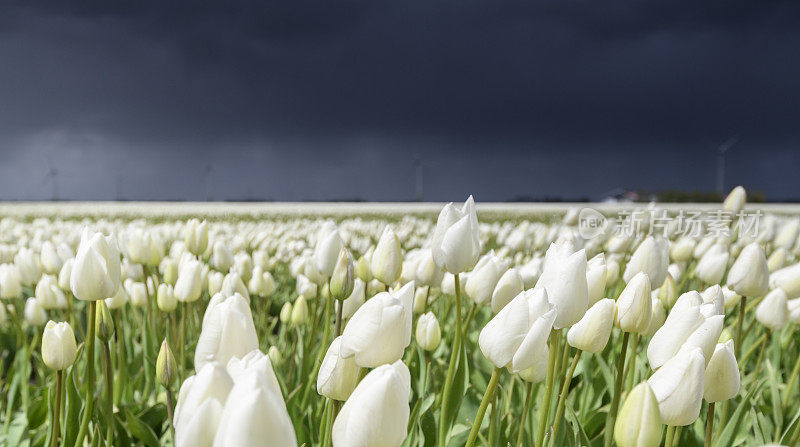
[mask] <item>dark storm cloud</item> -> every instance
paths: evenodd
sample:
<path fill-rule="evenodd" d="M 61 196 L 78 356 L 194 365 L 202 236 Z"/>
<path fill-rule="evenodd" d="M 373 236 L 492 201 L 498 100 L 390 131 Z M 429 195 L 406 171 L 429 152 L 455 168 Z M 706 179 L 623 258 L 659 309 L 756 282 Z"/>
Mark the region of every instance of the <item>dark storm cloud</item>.
<path fill-rule="evenodd" d="M 57 166 L 56 182 L 61 197 L 202 199 L 265 198 L 284 200 L 355 198 L 400 200 L 413 198 L 413 157 L 419 156 L 425 166 L 427 199 L 443 199 L 474 192 L 485 201 L 523 196 L 599 197 L 615 187 L 712 189 L 715 183 L 713 146 L 736 134 L 742 140 L 729 154 L 729 181 L 764 190 L 772 198 L 797 197 L 798 138 L 800 59 L 800 3 L 788 1 L 620 1 L 510 1 L 408 2 L 303 0 L 287 2 L 74 2 L 52 1 L 0 5 L 0 143 L 7 161 L 0 169 L 1 198 L 49 198 L 53 190 L 46 163 Z"/>

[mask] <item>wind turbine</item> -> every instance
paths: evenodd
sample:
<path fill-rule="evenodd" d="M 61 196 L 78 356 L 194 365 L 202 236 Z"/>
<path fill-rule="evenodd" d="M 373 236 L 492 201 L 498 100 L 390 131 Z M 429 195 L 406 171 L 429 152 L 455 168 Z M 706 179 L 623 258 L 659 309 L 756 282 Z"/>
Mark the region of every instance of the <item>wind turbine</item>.
<path fill-rule="evenodd" d="M 728 150 L 730 150 L 739 140 L 739 136 L 735 135 L 720 145 L 716 147 L 717 159 L 717 191 L 721 196 L 725 191 L 724 176 L 725 178 L 725 156 Z"/>

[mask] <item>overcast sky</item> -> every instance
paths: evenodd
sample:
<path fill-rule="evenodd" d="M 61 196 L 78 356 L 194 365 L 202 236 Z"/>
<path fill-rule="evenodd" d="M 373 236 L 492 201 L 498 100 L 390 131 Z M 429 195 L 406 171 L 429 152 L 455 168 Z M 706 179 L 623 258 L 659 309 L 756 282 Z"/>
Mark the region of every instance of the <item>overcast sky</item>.
<path fill-rule="evenodd" d="M 800 197 L 800 1 L 586 0 L 333 1 L 321 0 L 195 2 L 56 0 L 0 3 L 0 200 L 26 200 L 51 198 L 93 200 L 131 199 L 196 200 L 212 199 L 329 200 L 339 199 L 414 200 L 415 158 L 423 165 L 425 200 L 462 200 L 469 193 L 481 201 L 502 201 L 522 197 L 600 198 L 615 187 L 714 191 L 716 184 L 716 146 L 736 135 L 740 138 L 728 153 L 726 188 L 740 183 L 775 200 Z"/>

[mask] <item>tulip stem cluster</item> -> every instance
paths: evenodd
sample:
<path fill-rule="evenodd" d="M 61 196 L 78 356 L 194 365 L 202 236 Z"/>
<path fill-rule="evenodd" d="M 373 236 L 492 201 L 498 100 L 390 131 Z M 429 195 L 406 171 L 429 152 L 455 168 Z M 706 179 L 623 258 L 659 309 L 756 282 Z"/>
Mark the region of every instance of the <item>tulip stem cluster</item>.
<path fill-rule="evenodd" d="M 59 431 L 61 423 L 60 415 L 61 409 L 61 400 L 63 392 L 62 390 L 63 386 L 63 370 L 56 370 L 56 390 L 55 405 L 53 413 L 51 443 L 51 447 L 55 447 L 58 445 Z"/>
<path fill-rule="evenodd" d="M 624 370 L 630 333 L 624 331 L 622 340 L 620 356 L 617 365 L 617 372 L 610 409 L 609 411 L 605 434 L 605 447 L 610 447 L 613 439 L 613 429 L 616 420 L 622 388 L 622 381 L 624 377 Z"/>
<path fill-rule="evenodd" d="M 449 431 L 449 421 L 447 413 L 447 407 L 451 392 L 457 363 L 465 360 L 460 358 L 462 338 L 461 303 L 461 289 L 459 275 L 455 273 L 454 278 L 455 287 L 456 329 L 451 350 L 451 355 L 446 378 L 444 385 L 441 403 L 440 421 L 438 442 L 440 447 L 445 447 Z M 456 409 L 450 409 L 452 412 Z"/>
<path fill-rule="evenodd" d="M 555 418 L 553 424 L 553 430 L 549 445 L 553 447 L 556 436 L 565 408 L 566 400 L 572 378 L 581 356 L 582 351 L 578 349 L 573 357 L 568 371 L 564 379 L 556 409 Z M 567 345 L 564 350 L 569 353 L 569 346 Z"/>
<path fill-rule="evenodd" d="M 542 404 L 540 408 L 539 422 L 537 436 L 535 445 L 538 447 L 543 447 L 544 439 L 547 429 L 549 414 L 550 404 L 553 392 L 554 381 L 556 362 L 559 357 L 558 348 L 560 340 L 560 331 L 553 329 L 550 336 L 550 346 L 548 364 L 548 368 L 545 381 L 545 387 Z"/>
<path fill-rule="evenodd" d="M 710 447 L 712 442 L 713 434 L 714 417 L 715 409 L 715 402 L 709 402 L 708 406 L 706 426 L 705 437 L 705 447 Z"/>
<path fill-rule="evenodd" d="M 82 445 L 88 433 L 88 427 L 94 408 L 94 386 L 95 382 L 94 357 L 95 330 L 96 320 L 96 301 L 89 301 L 87 308 L 87 336 L 85 340 L 86 367 L 85 396 L 85 405 L 75 445 Z"/>

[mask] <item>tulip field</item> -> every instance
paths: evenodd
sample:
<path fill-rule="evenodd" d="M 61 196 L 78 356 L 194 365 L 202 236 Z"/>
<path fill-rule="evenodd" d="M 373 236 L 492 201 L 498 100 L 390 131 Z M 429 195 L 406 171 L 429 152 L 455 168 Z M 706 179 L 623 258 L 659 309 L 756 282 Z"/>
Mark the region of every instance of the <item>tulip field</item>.
<path fill-rule="evenodd" d="M 0 204 L 0 446 L 78 446 L 283 447 L 608 446 L 631 447 L 800 445 L 800 208 L 747 204 L 745 189 L 737 187 L 719 204 L 516 205 L 463 203 L 437 204 L 228 205 Z"/>

